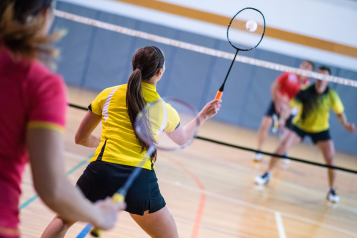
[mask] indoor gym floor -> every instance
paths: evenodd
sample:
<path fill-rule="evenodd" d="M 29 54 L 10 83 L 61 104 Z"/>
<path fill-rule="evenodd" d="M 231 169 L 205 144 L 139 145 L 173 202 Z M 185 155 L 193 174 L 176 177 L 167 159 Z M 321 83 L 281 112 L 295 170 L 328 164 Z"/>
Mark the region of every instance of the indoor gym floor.
<path fill-rule="evenodd" d="M 341 201 L 337 204 L 331 204 L 326 201 L 327 187 L 327 169 L 291 161 L 288 165 L 281 162 L 275 172 L 273 178 L 266 187 L 254 185 L 253 178 L 265 171 L 269 157 L 265 157 L 262 163 L 253 163 L 251 158 L 253 153 L 207 142 L 196 140 L 190 147 L 178 152 L 159 152 L 156 168 L 160 189 L 176 222 L 181 238 L 229 238 L 233 237 L 246 238 L 274 237 L 281 238 L 304 238 L 319 237 L 323 238 L 350 237 L 357 237 L 357 175 L 338 171 L 336 185 Z M 39 199 L 31 200 L 35 194 L 28 165 L 23 178 L 21 204 L 27 205 L 21 210 L 21 231 L 24 238 L 38 238 L 54 215 Z M 67 125 L 65 137 L 65 153 L 66 171 L 71 172 L 69 178 L 74 184 L 85 168 L 88 159 L 94 150 L 74 144 L 74 136 L 81 120 L 87 112 L 69 107 L 67 115 Z M 216 122 L 209 121 L 200 130 L 199 135 L 228 143 L 255 148 L 257 132 Z M 126 212 L 122 212 L 116 228 L 103 234 L 103 238 L 127 237 L 133 238 L 148 237 Z M 323 163 L 323 158 L 315 146 L 300 144 L 290 150 L 288 155 Z M 86 107 L 95 97 L 97 93 L 69 87 L 69 102 Z M 356 166 L 356 157 L 349 155 L 336 153 L 336 165 L 348 168 L 352 164 Z M 66 237 L 75 238 L 86 224 L 77 222 L 69 231 Z M 270 136 L 263 148 L 267 151 L 273 151 L 278 142 L 277 138 Z M 100 135 L 100 126 L 95 132 Z"/>

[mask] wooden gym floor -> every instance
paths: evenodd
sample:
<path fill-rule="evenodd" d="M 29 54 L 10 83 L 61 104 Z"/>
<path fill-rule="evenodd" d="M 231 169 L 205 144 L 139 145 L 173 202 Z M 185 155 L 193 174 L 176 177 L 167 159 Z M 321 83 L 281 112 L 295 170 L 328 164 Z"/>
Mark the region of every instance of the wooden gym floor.
<path fill-rule="evenodd" d="M 274 172 L 273 178 L 267 186 L 256 186 L 253 182 L 254 177 L 261 174 L 266 168 L 268 161 L 268 156 L 260 163 L 252 163 L 252 153 L 202 141 L 196 140 L 190 147 L 178 152 L 159 152 L 156 168 L 160 189 L 177 224 L 181 238 L 261 238 L 265 237 L 288 238 L 315 238 L 357 237 L 357 175 L 337 171 L 336 185 L 341 201 L 337 204 L 328 203 L 325 198 L 327 193 L 327 174 L 326 169 L 294 162 L 287 164 L 281 162 Z M 24 238 L 38 238 L 54 215 L 35 195 L 28 166 L 24 175 L 22 186 L 23 194 L 21 200 L 21 231 Z M 93 150 L 79 146 L 74 144 L 74 134 L 86 112 L 77 109 L 69 108 L 67 118 L 67 130 L 65 136 L 65 151 L 66 170 L 70 173 L 69 178 L 74 184 L 85 168 Z M 210 121 L 201 128 L 199 135 L 221 141 L 253 148 L 256 143 L 256 132 L 216 122 Z M 126 212 L 122 212 L 116 228 L 103 234 L 103 238 L 135 238 L 148 237 L 131 218 Z M 323 158 L 315 146 L 301 144 L 289 150 L 289 155 L 323 163 Z M 86 106 L 96 97 L 97 92 L 83 91 L 68 87 L 70 103 Z M 338 166 L 357 167 L 356 157 L 337 152 L 335 161 Z M 67 234 L 68 238 L 76 237 L 86 224 L 77 222 Z M 267 151 L 273 151 L 278 142 L 277 138 L 270 137 L 263 148 Z M 100 127 L 95 132 L 100 135 Z"/>

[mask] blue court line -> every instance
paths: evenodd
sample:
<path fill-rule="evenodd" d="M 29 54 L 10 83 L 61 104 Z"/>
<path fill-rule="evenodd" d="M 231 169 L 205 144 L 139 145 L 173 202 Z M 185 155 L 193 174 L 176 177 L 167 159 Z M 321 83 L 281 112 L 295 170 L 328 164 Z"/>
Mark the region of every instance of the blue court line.
<path fill-rule="evenodd" d="M 26 201 L 22 204 L 20 205 L 19 210 L 21 210 L 26 207 L 31 203 L 36 200 L 39 196 L 37 194 L 35 195 Z M 88 163 L 88 160 L 84 160 L 82 161 L 66 173 L 67 175 L 67 176 L 71 174 L 79 168 L 85 164 Z M 91 155 L 89 158 L 90 158 L 93 156 Z"/>
<path fill-rule="evenodd" d="M 88 234 L 92 227 L 91 223 L 90 225 L 89 223 L 78 235 L 76 238 L 83 238 Z"/>

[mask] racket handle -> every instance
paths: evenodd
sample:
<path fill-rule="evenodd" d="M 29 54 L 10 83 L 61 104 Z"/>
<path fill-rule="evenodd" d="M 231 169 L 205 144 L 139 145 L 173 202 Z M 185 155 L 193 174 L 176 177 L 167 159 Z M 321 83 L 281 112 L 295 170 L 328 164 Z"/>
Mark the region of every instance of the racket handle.
<path fill-rule="evenodd" d="M 124 202 L 125 198 L 122 194 L 119 193 L 115 193 L 112 198 L 113 201 L 117 203 L 122 202 Z M 95 228 L 91 230 L 91 235 L 94 237 L 100 237 L 101 235 L 101 231 L 102 230 L 98 229 Z"/>
<path fill-rule="evenodd" d="M 223 91 L 218 91 L 215 97 L 215 99 L 221 99 L 222 95 L 223 95 Z"/>

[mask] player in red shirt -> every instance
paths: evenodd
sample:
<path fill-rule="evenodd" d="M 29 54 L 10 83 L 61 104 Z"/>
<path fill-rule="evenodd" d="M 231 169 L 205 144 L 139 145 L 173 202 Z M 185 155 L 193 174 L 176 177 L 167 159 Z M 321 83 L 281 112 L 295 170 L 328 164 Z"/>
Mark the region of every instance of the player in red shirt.
<path fill-rule="evenodd" d="M 275 82 L 271 85 L 272 101 L 266 113 L 263 117 L 258 133 L 258 143 L 257 150 L 262 150 L 262 147 L 273 121 L 273 117 L 278 118 L 283 108 L 289 105 L 289 101 L 299 92 L 301 88 L 308 85 L 309 81 L 307 77 L 302 76 L 292 73 L 285 72 L 277 78 Z M 300 65 L 300 69 L 311 71 L 314 69 L 314 63 L 305 59 Z M 290 116 L 287 120 L 285 125 L 286 129 L 290 127 L 292 119 L 298 112 L 293 110 Z M 256 153 L 253 158 L 258 162 L 262 160 L 264 154 Z M 282 132 L 283 137 L 286 132 Z"/>
<path fill-rule="evenodd" d="M 48 58 L 55 53 L 49 46 L 57 35 L 47 36 L 53 17 L 51 6 L 53 0 L 0 0 L 0 103 L 1 107 L 0 122 L 0 238 L 17 238 L 21 236 L 18 229 L 19 219 L 19 199 L 21 192 L 20 186 L 25 164 L 30 161 L 35 189 L 45 204 L 66 220 L 80 220 L 91 223 L 103 229 L 108 229 L 114 226 L 118 210 L 123 208 L 124 204 L 115 204 L 109 200 L 99 202 L 94 205 L 85 200 L 84 196 L 69 182 L 65 175 L 63 157 L 62 135 L 64 128 L 67 103 L 64 83 L 61 77 L 48 70 L 38 59 Z"/>

